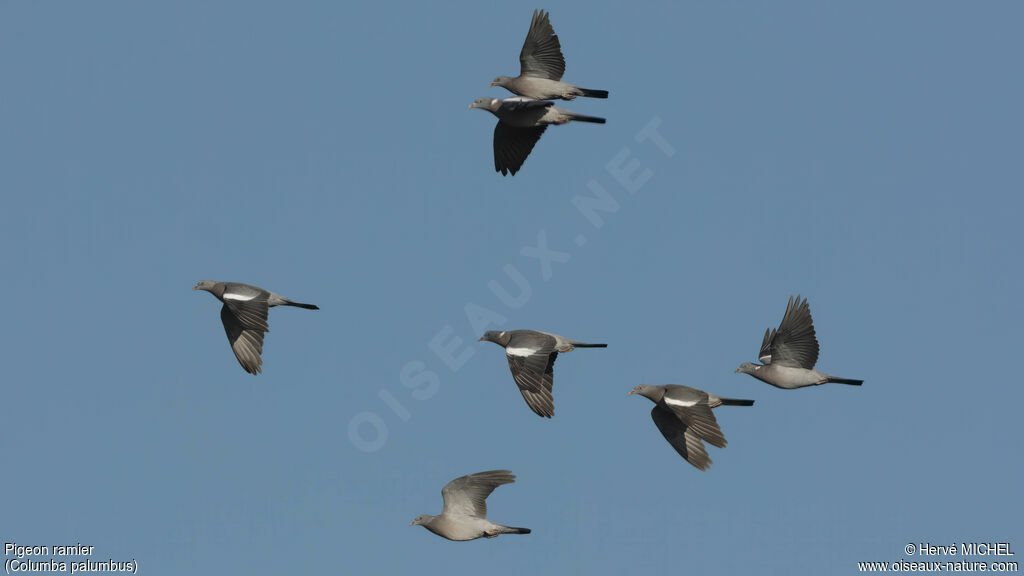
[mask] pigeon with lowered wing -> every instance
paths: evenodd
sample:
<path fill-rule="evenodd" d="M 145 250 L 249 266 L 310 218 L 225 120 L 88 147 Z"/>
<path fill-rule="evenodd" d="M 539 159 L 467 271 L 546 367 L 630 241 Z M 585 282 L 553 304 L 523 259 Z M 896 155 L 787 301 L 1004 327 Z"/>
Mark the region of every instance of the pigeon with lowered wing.
<path fill-rule="evenodd" d="M 221 312 L 221 319 L 233 351 L 238 361 L 245 371 L 255 375 L 261 373 L 262 358 L 261 358 L 264 333 L 269 332 L 268 319 L 268 308 L 280 305 L 319 310 L 318 306 L 295 302 L 258 287 L 240 283 L 203 280 L 197 283 L 192 290 L 206 290 L 224 303 Z"/>
<path fill-rule="evenodd" d="M 552 101 L 515 97 L 502 100 L 484 97 L 476 99 L 469 107 L 487 110 L 499 118 L 494 131 L 493 146 L 495 169 L 505 175 L 509 173 L 513 175 L 519 170 L 536 143 L 549 125 L 559 125 L 574 121 L 604 124 L 606 119 L 582 115 L 557 107 Z"/>
<path fill-rule="evenodd" d="M 722 405 L 745 406 L 753 406 L 754 400 L 722 398 L 698 389 L 679 385 L 638 385 L 628 395 L 639 394 L 656 403 L 650 414 L 656 425 L 670 445 L 689 463 L 700 470 L 707 470 L 713 462 L 708 456 L 702 440 L 719 448 L 724 448 L 727 442 L 711 409 Z"/>
<path fill-rule="evenodd" d="M 513 330 L 509 331 L 488 331 L 478 340 L 494 342 L 504 348 L 512 375 L 527 405 L 539 416 L 549 418 L 554 414 L 552 391 L 553 383 L 553 367 L 558 354 L 571 351 L 576 348 L 605 348 L 608 344 L 591 344 L 568 339 L 558 335 L 534 330 Z"/>

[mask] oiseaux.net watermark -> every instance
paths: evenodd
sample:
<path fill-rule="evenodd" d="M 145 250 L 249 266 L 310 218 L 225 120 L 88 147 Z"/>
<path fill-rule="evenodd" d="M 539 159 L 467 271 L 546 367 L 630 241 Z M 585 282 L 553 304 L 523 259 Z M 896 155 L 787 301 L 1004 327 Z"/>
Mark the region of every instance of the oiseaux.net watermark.
<path fill-rule="evenodd" d="M 590 179 L 586 185 L 591 195 L 576 195 L 569 200 L 582 216 L 579 230 L 553 240 L 549 239 L 547 231 L 542 229 L 537 232 L 535 245 L 522 247 L 518 255 L 533 261 L 542 282 L 549 282 L 553 275 L 555 265 L 564 265 L 570 261 L 573 251 L 582 249 L 593 235 L 605 226 L 606 218 L 619 212 L 624 191 L 628 198 L 634 196 L 655 176 L 651 161 L 675 156 L 676 150 L 660 132 L 661 118 L 653 117 L 632 137 L 639 149 L 623 146 L 604 166 L 604 177 Z M 406 362 L 399 371 L 397 380 L 403 390 L 397 393 L 387 386 L 381 388 L 376 395 L 383 407 L 359 412 L 351 417 L 348 424 L 348 437 L 355 448 L 366 453 L 376 452 L 385 446 L 394 420 L 408 422 L 412 417 L 408 396 L 420 402 L 428 400 L 440 392 L 441 376 L 419 359 Z M 507 263 L 500 268 L 505 279 L 487 281 L 487 287 L 506 312 L 520 309 L 527 305 L 533 294 L 533 285 L 527 275 L 514 263 Z M 457 332 L 451 323 L 442 326 L 427 342 L 427 350 L 453 374 L 459 372 L 476 352 Z M 470 330 L 471 342 L 491 327 L 503 324 L 508 318 L 493 308 L 468 301 L 463 308 Z M 566 242 L 552 249 L 552 242 Z"/>
<path fill-rule="evenodd" d="M 937 544 L 929 542 L 908 542 L 903 549 L 905 557 L 894 561 L 869 561 L 857 562 L 858 572 L 942 572 L 965 573 L 988 572 L 1019 572 L 1019 566 L 1010 542 L 982 542 L 952 542 L 948 544 Z"/>

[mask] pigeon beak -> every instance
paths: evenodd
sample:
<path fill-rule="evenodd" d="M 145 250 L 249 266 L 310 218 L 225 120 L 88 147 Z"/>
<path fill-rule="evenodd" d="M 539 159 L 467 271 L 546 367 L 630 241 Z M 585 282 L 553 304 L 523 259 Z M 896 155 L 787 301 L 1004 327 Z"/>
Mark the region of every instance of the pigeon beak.
<path fill-rule="evenodd" d="M 471 103 L 468 107 L 468 109 L 471 109 L 475 106 L 472 104 Z"/>
<path fill-rule="evenodd" d="M 479 339 L 478 337 L 478 342 L 484 341 L 484 337 L 482 335 Z"/>
<path fill-rule="evenodd" d="M 410 522 L 409 526 L 411 526 L 415 525 L 415 521 L 411 522 Z"/>
<path fill-rule="evenodd" d="M 489 87 L 493 87 L 496 86 L 496 83 L 493 82 L 489 84 Z"/>
<path fill-rule="evenodd" d="M 633 395 L 635 392 L 635 390 L 631 390 L 627 395 L 627 396 L 629 395 Z"/>
<path fill-rule="evenodd" d="M 734 369 L 734 373 L 739 373 L 740 371 L 740 370 L 738 367 L 735 371 Z"/>
<path fill-rule="evenodd" d="M 192 290 L 197 290 L 198 288 L 198 286 L 193 286 Z"/>

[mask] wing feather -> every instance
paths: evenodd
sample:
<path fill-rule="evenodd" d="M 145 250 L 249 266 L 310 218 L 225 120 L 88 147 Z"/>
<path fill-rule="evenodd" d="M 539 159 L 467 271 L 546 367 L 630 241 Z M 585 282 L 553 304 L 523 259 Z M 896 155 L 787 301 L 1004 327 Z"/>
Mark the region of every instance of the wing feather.
<path fill-rule="evenodd" d="M 521 76 L 527 76 L 550 79 L 556 81 L 560 80 L 564 73 L 565 63 L 558 37 L 551 26 L 548 13 L 535 10 L 532 17 L 531 25 L 520 54 L 521 70 Z"/>
<path fill-rule="evenodd" d="M 506 354 L 511 373 L 527 404 L 535 413 L 542 417 L 551 418 L 554 414 L 552 388 L 553 390 L 553 367 L 558 354 L 552 347 L 546 347 L 527 357 Z"/>
<path fill-rule="evenodd" d="M 487 515 L 486 499 L 497 486 L 514 482 L 515 477 L 509 470 L 495 470 L 472 474 L 456 478 L 443 487 L 442 494 L 444 505 L 442 515 L 466 516 L 484 519 Z"/>
<path fill-rule="evenodd" d="M 673 411 L 656 404 L 652 410 L 651 416 L 659 430 L 672 447 L 689 463 L 700 470 L 707 470 L 712 463 L 700 438 L 689 430 L 685 423 L 681 421 Z"/>
<path fill-rule="evenodd" d="M 807 299 L 802 299 L 798 295 L 795 300 L 790 297 L 785 314 L 778 328 L 771 333 L 768 344 L 769 348 L 768 353 L 770 363 L 785 366 L 807 369 L 813 369 L 817 361 L 819 353 L 819 347 Z M 764 355 L 764 345 L 762 345 L 762 358 Z"/>
<path fill-rule="evenodd" d="M 500 121 L 496 125 L 494 133 L 493 145 L 495 169 L 505 175 L 510 173 L 514 175 L 518 172 L 545 130 L 547 126 L 523 128 L 514 127 Z"/>
<path fill-rule="evenodd" d="M 266 318 L 266 309 L 264 308 L 262 321 L 256 321 L 259 317 L 258 313 L 251 310 L 244 314 L 245 322 L 232 310 L 237 307 L 225 303 L 221 310 L 221 319 L 227 337 L 238 362 L 250 374 L 261 374 L 262 357 L 261 359 L 264 332 L 269 330 Z"/>

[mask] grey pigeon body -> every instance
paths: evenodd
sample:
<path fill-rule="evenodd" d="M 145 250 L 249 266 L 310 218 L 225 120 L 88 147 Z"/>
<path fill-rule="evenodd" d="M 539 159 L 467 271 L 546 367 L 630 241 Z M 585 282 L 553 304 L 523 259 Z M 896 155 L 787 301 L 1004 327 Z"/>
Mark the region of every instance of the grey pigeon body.
<path fill-rule="evenodd" d="M 536 143 L 549 125 L 559 125 L 574 121 L 604 124 L 606 119 L 578 114 L 555 106 L 552 101 L 514 97 L 502 100 L 490 98 L 478 98 L 468 107 L 487 110 L 498 118 L 494 133 L 493 146 L 495 169 L 505 175 L 510 173 L 514 175 L 520 169 Z"/>
<path fill-rule="evenodd" d="M 492 538 L 502 534 L 528 534 L 532 531 L 526 528 L 512 527 L 494 523 L 487 519 L 486 499 L 497 486 L 514 482 L 515 478 L 509 470 L 495 470 L 462 476 L 448 483 L 442 490 L 444 505 L 442 513 L 438 516 L 422 515 L 416 517 L 410 525 L 421 525 L 433 533 L 453 541 L 466 541 L 483 537 Z"/>
<path fill-rule="evenodd" d="M 829 383 L 838 383 L 852 385 L 861 385 L 863 380 L 840 378 L 814 369 L 819 353 L 819 348 L 807 300 L 797 296 L 795 300 L 790 297 L 784 317 L 777 329 L 766 330 L 759 355 L 760 365 L 748 362 L 743 362 L 735 372 L 743 372 L 774 386 L 785 389 L 792 389 Z"/>
<path fill-rule="evenodd" d="M 713 408 L 723 405 L 748 406 L 753 405 L 753 400 L 722 398 L 698 389 L 679 385 L 664 385 L 660 386 L 638 385 L 629 394 L 638 394 L 648 398 L 655 403 L 651 416 L 659 430 L 674 449 L 689 463 L 700 470 L 707 470 L 713 462 L 708 456 L 702 440 L 719 448 L 725 448 L 727 442 L 712 411 Z"/>
<path fill-rule="evenodd" d="M 499 76 L 492 81 L 491 86 L 502 86 L 516 95 L 538 100 L 551 100 L 558 99 L 571 100 L 579 96 L 599 98 L 608 98 L 608 91 L 581 88 L 570 83 L 561 81 L 565 68 L 565 63 L 559 40 L 552 27 L 547 12 L 534 10 L 531 25 L 520 54 L 521 73 L 518 77 Z"/>
<path fill-rule="evenodd" d="M 264 334 L 269 331 L 268 318 L 269 307 L 280 306 L 292 306 L 307 309 L 319 310 L 318 306 L 291 301 L 277 294 L 252 285 L 230 282 L 219 282 L 204 280 L 197 283 L 192 290 L 204 290 L 210 292 L 224 304 L 221 310 L 221 318 L 226 334 L 236 358 L 245 371 L 253 375 L 261 373 L 262 358 L 261 358 Z"/>
<path fill-rule="evenodd" d="M 504 348 L 511 373 L 523 397 L 530 409 L 542 417 L 551 418 L 554 414 L 552 390 L 553 386 L 553 367 L 558 354 L 571 351 L 576 348 L 605 348 L 607 344 L 593 344 L 571 340 L 555 334 L 532 330 L 512 330 L 510 331 L 488 331 L 478 340 L 494 342 Z"/>

